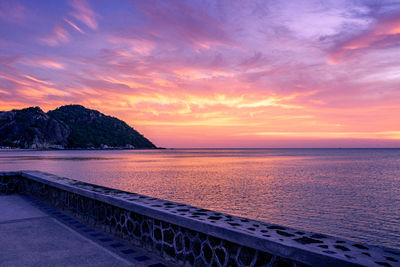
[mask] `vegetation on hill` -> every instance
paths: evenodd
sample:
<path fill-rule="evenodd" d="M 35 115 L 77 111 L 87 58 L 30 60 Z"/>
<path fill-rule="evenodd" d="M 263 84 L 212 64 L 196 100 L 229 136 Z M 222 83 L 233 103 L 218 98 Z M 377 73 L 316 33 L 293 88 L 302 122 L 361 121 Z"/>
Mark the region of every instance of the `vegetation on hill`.
<path fill-rule="evenodd" d="M 49 116 L 65 123 L 70 128 L 71 132 L 68 138 L 69 147 L 100 147 L 101 145 L 105 145 L 113 147 L 123 147 L 127 145 L 132 145 L 136 148 L 156 148 L 150 141 L 124 122 L 116 118 L 102 114 L 98 111 L 89 109 L 79 105 L 70 105 L 60 107 L 55 110 L 47 112 Z"/>
<path fill-rule="evenodd" d="M 0 112 L 0 146 L 6 147 L 23 148 L 127 148 L 157 148 L 149 140 L 124 122 L 116 118 L 104 115 L 98 111 L 89 109 L 79 105 L 67 105 L 45 113 L 38 107 L 32 107 L 20 110 L 16 110 Z"/>

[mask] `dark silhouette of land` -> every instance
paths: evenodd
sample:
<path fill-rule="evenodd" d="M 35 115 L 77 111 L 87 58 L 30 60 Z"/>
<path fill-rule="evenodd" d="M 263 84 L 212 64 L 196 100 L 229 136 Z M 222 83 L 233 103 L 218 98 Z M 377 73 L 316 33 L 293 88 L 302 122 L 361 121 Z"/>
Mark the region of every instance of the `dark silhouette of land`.
<path fill-rule="evenodd" d="M 46 113 L 39 107 L 32 107 L 24 109 L 0 112 L 0 146 L 4 148 L 43 149 L 84 149 L 131 148 L 150 149 L 158 148 L 154 144 L 137 131 L 121 120 L 110 116 L 105 115 L 96 110 L 88 109 L 79 105 L 66 105 Z"/>

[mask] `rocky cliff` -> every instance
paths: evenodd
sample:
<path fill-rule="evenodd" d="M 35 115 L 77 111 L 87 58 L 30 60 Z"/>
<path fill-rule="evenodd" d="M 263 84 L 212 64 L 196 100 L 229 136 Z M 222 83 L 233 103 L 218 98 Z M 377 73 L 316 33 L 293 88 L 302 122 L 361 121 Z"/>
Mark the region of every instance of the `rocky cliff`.
<path fill-rule="evenodd" d="M 46 149 L 53 148 L 57 149 L 68 148 L 156 148 L 156 146 L 138 132 L 124 122 L 116 118 L 104 115 L 98 111 L 89 109 L 79 105 L 63 106 L 47 113 L 43 112 L 39 107 L 32 107 L 20 110 L 16 110 L 0 112 L 0 146 L 18 148 Z"/>

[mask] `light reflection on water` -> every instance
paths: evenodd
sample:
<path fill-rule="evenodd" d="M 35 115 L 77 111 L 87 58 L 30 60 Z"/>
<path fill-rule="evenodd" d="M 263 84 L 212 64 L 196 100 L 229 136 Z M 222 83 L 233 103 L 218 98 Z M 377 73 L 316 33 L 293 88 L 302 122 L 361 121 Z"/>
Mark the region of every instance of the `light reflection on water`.
<path fill-rule="evenodd" d="M 138 151 L 24 151 L 0 152 L 0 171 L 11 170 L 39 170 L 91 183 L 111 187 L 232 214 L 311 231 L 319 232 L 373 244 L 400 248 L 400 149 L 274 149 L 208 150 L 160 150 Z"/>

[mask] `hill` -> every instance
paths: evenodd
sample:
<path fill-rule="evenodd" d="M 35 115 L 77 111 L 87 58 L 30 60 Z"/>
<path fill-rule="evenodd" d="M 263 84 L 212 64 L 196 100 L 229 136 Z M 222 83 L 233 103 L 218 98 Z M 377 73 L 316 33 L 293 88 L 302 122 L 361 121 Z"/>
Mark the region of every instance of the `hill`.
<path fill-rule="evenodd" d="M 141 134 L 124 122 L 116 118 L 102 114 L 98 111 L 89 109 L 79 105 L 66 105 L 46 113 L 38 107 L 32 107 L 24 109 L 0 112 L 0 146 L 4 147 L 21 148 L 42 149 L 85 148 L 156 148 L 156 146 Z"/>

